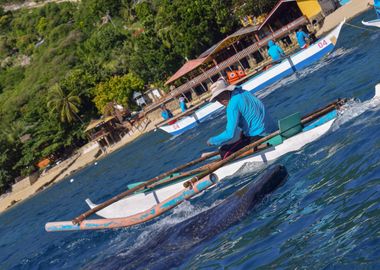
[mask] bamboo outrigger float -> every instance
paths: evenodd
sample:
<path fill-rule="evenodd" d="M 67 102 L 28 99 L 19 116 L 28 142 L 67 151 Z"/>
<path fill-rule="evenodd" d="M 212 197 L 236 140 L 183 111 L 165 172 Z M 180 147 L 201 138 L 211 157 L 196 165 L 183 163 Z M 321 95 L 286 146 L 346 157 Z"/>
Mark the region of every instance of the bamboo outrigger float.
<path fill-rule="evenodd" d="M 173 208 L 184 201 L 189 199 L 207 189 L 212 187 L 225 178 L 234 174 L 245 164 L 249 162 L 262 162 L 266 163 L 290 152 L 297 151 L 307 144 L 316 140 L 328 132 L 336 118 L 340 108 L 346 100 L 339 100 L 305 117 L 301 120 L 297 114 L 292 115 L 278 122 L 281 129 L 247 146 L 223 160 L 216 161 L 186 173 L 173 174 L 187 167 L 187 164 L 142 183 L 137 184 L 130 189 L 99 205 L 93 204 L 90 200 L 86 200 L 91 209 L 71 221 L 50 222 L 45 225 L 45 229 L 50 232 L 57 231 L 104 229 L 127 227 L 142 223 L 157 217 Z M 212 153 L 205 157 L 191 162 L 190 166 L 216 155 Z M 380 100 L 380 83 L 376 88 L 375 98 Z M 103 218 L 88 220 L 86 218 L 95 213 Z M 259 145 L 265 149 L 258 151 L 254 149 Z"/>

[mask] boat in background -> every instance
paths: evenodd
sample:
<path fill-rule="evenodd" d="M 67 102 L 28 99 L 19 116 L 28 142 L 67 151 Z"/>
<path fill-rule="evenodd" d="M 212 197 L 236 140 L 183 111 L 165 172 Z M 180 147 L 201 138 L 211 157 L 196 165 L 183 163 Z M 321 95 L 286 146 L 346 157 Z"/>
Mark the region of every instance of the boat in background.
<path fill-rule="evenodd" d="M 335 47 L 345 20 L 344 20 L 331 32 L 323 38 L 320 39 L 306 49 L 300 51 L 288 57 L 279 63 L 273 66 L 261 73 L 254 76 L 241 85 L 243 89 L 252 93 L 253 94 L 278 81 L 316 62 L 329 53 L 332 52 Z M 213 114 L 218 112 L 223 109 L 223 105 L 217 102 L 212 103 L 208 103 L 191 114 L 179 119 L 171 125 L 168 124 L 158 127 L 162 130 L 172 135 L 179 135 L 193 128 L 202 122 L 213 116 Z"/>
<path fill-rule="evenodd" d="M 371 26 L 380 28 L 380 8 L 378 7 L 375 7 L 376 6 L 378 6 L 380 4 L 380 0 L 374 0 L 375 3 L 373 4 L 375 5 L 374 7 L 375 11 L 377 15 L 378 19 L 372 20 L 367 22 L 363 21 L 362 22 L 363 25 L 367 26 Z"/>
<path fill-rule="evenodd" d="M 371 26 L 380 28 L 380 19 L 375 19 L 377 20 L 367 21 L 369 22 L 362 21 L 362 24 L 367 26 Z"/>

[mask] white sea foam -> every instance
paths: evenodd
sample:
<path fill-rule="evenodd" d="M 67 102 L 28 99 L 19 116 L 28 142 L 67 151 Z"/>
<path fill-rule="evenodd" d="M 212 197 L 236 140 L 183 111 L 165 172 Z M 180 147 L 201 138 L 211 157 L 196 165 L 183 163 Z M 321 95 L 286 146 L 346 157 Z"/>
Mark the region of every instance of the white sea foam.
<path fill-rule="evenodd" d="M 234 177 L 241 176 L 239 177 L 250 175 L 255 172 L 259 171 L 265 168 L 265 167 L 269 165 L 267 164 L 256 162 L 248 162 L 250 163 L 246 163 L 232 176 Z"/>
<path fill-rule="evenodd" d="M 189 201 L 184 201 L 183 203 L 173 209 L 170 215 L 155 222 L 149 226 L 141 225 L 133 227 L 133 231 L 128 229 L 121 233 L 113 240 L 116 250 L 124 249 L 126 245 L 131 244 L 124 242 L 131 238 L 131 234 L 138 234 L 137 238 L 127 251 L 119 253 L 118 256 L 126 256 L 132 251 L 144 245 L 146 242 L 155 237 L 163 230 L 168 227 L 172 226 L 190 218 L 203 212 L 210 208 L 219 203 L 220 202 L 214 202 L 212 206 L 202 207 L 192 205 Z"/>
<path fill-rule="evenodd" d="M 359 116 L 365 112 L 370 110 L 373 111 L 379 110 L 380 106 L 380 97 L 376 97 L 364 102 L 361 102 L 357 100 L 352 100 L 345 104 L 341 110 L 340 109 L 339 114 L 337 118 L 332 127 L 332 131 L 336 131 L 340 126 L 353 119 Z M 355 125 L 361 124 L 361 121 L 360 121 L 356 121 Z M 367 121 L 365 118 L 363 121 Z"/>

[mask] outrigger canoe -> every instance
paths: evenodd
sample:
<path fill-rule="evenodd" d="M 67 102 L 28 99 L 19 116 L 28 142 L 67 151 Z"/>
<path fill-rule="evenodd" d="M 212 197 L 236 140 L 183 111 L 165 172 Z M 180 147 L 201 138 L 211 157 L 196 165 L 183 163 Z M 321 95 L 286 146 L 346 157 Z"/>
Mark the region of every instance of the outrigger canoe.
<path fill-rule="evenodd" d="M 112 204 L 95 213 L 102 219 L 83 220 L 80 224 L 75 224 L 71 221 L 48 222 L 45 226 L 47 232 L 62 231 L 104 229 L 128 227 L 151 220 L 170 210 L 184 201 L 190 199 L 201 192 L 214 186 L 220 181 L 236 173 L 244 164 L 254 162 L 267 163 L 278 158 L 284 154 L 299 150 L 307 144 L 315 141 L 328 132 L 337 117 L 338 108 L 333 108 L 317 118 L 305 125 L 300 120 L 299 114 L 294 114 L 286 118 L 279 122 L 279 135 L 270 139 L 267 143 L 268 147 L 251 155 L 236 160 L 218 169 L 211 174 L 190 185 L 185 185 L 192 176 L 188 176 L 177 180 L 173 183 L 156 186 L 152 189 L 147 189 L 139 191 Z M 376 93 L 373 99 L 380 100 L 380 83 L 376 88 Z M 87 199 L 86 201 L 91 208 L 98 206 Z"/>
<path fill-rule="evenodd" d="M 334 49 L 340 34 L 342 26 L 345 22 L 345 20 L 330 33 L 307 48 L 296 53 L 287 58 L 263 72 L 254 76 L 241 85 L 243 89 L 254 94 L 259 91 L 281 79 L 286 77 L 316 62 L 329 53 Z M 201 122 L 206 120 L 219 111 L 223 109 L 223 107 L 220 103 L 216 102 L 214 103 L 208 103 L 191 114 L 179 119 L 174 123 L 161 126 L 159 128 L 167 133 L 174 135 L 179 135 L 197 126 Z"/>

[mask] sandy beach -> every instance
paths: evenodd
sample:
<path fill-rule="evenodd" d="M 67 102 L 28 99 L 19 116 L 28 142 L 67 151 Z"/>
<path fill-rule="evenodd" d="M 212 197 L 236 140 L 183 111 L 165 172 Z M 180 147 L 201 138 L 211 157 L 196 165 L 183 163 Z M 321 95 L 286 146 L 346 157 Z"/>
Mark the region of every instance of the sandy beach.
<path fill-rule="evenodd" d="M 146 132 L 151 131 L 154 127 L 153 123 L 149 123 L 142 132 L 136 131 L 130 135 L 126 135 L 118 142 L 106 149 L 106 153 L 98 154 L 99 148 L 94 149 L 83 154 L 83 149 L 79 149 L 78 153 L 60 163 L 45 173 L 40 175 L 36 182 L 19 190 L 7 193 L 0 196 L 0 213 L 21 201 L 31 197 L 40 191 L 67 177 L 88 165 L 91 164 L 126 145 L 134 140 Z"/>
<path fill-rule="evenodd" d="M 89 144 L 84 146 L 78 150 L 76 154 L 60 163 L 45 173 L 41 174 L 35 182 L 31 185 L 24 185 L 22 187 L 0 196 L 0 213 L 6 210 L 20 202 L 35 195 L 40 191 L 58 182 L 90 164 L 92 164 L 101 159 L 106 157 L 111 153 L 125 146 L 142 135 L 155 129 L 157 124 L 162 121 L 160 118 L 153 121 L 149 121 L 147 117 L 145 124 L 143 122 L 139 129 L 135 129 L 127 134 L 119 141 L 107 148 L 104 153 L 99 154 L 101 150 L 97 147 L 92 150 L 88 151 Z M 188 105 L 196 106 L 199 100 L 195 100 Z M 176 114 L 180 113 L 180 109 L 178 108 L 172 112 L 176 115 Z"/>
<path fill-rule="evenodd" d="M 373 0 L 351 0 L 350 2 L 336 10 L 336 11 L 326 17 L 322 26 L 317 33 L 317 36 L 321 36 L 332 30 L 334 28 L 341 22 L 345 19 L 349 20 L 368 10 L 372 8 L 373 2 L 374 4 Z"/>

